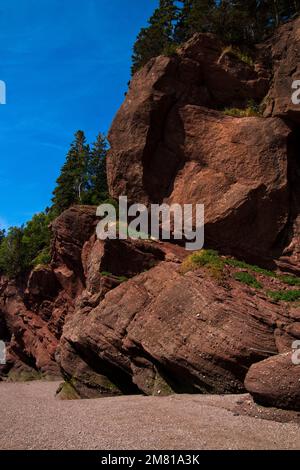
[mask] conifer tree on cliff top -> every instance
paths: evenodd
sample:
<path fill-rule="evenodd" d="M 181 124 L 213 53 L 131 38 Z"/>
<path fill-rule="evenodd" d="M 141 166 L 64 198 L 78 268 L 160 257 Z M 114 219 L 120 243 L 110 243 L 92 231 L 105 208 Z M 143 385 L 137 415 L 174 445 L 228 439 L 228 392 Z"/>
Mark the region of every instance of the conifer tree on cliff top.
<path fill-rule="evenodd" d="M 86 177 L 87 179 L 87 190 L 85 196 L 84 194 L 83 202 L 87 204 L 97 205 L 104 201 L 108 198 L 108 191 L 106 167 L 107 143 L 106 138 L 103 134 L 99 133 L 90 151 L 88 160 Z"/>
<path fill-rule="evenodd" d="M 176 46 L 187 40 L 196 32 L 211 32 L 217 34 L 225 44 L 242 46 L 248 47 L 264 39 L 274 28 L 300 11 L 300 0 L 180 0 L 176 1 L 166 0 L 160 0 L 159 6 L 149 20 L 149 26 L 140 31 L 133 49 L 132 66 L 132 73 L 136 72 L 152 58 L 162 54 L 168 55 L 176 50 Z"/>
<path fill-rule="evenodd" d="M 84 132 L 79 130 L 75 134 L 75 138 L 71 145 L 70 149 L 67 155 L 66 161 L 61 170 L 61 174 L 57 180 L 57 184 L 53 194 L 52 203 L 53 201 L 52 211 L 58 215 L 64 210 L 75 204 L 79 204 L 82 203 L 83 195 L 86 189 L 87 181 L 87 168 L 89 156 L 89 147 L 86 143 Z"/>
<path fill-rule="evenodd" d="M 83 131 L 77 131 L 66 158 L 66 161 L 61 170 L 61 174 L 57 180 L 57 184 L 53 193 L 52 206 L 50 210 L 52 217 L 57 216 L 66 209 L 75 204 L 88 204 L 97 205 L 108 198 L 108 193 L 106 169 L 107 142 L 105 136 L 101 133 L 97 136 L 96 140 L 91 149 L 86 143 L 86 139 Z"/>
<path fill-rule="evenodd" d="M 163 52 L 168 50 L 168 49 L 173 43 L 173 34 L 175 21 L 177 20 L 177 16 L 178 10 L 175 4 L 175 0 L 160 0 L 159 5 L 149 20 L 149 26 L 146 28 L 142 28 L 138 36 L 133 49 L 132 66 L 132 73 L 136 72 L 139 68 L 148 62 L 151 58 L 159 55 Z"/>
<path fill-rule="evenodd" d="M 181 10 L 180 15 L 178 15 L 178 21 L 175 28 L 175 38 L 176 42 L 183 42 L 189 39 L 194 33 L 199 32 L 211 32 L 212 28 L 211 19 L 215 9 L 216 4 L 214 0 L 181 0 L 182 7 Z"/>

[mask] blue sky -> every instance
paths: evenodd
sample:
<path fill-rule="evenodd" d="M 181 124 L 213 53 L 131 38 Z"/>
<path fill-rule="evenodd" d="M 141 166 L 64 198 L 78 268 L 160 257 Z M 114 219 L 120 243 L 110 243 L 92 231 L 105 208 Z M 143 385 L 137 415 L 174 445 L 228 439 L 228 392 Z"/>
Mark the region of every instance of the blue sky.
<path fill-rule="evenodd" d="M 138 32 L 146 23 L 159 0 L 0 0 L 0 79 L 7 83 L 7 104 L 0 107 L 0 228 L 21 224 L 49 205 L 52 191 L 75 131 L 81 129 L 85 131 L 88 141 L 93 141 L 99 131 L 106 133 L 116 112 L 123 100 L 129 78 L 132 47 Z"/>

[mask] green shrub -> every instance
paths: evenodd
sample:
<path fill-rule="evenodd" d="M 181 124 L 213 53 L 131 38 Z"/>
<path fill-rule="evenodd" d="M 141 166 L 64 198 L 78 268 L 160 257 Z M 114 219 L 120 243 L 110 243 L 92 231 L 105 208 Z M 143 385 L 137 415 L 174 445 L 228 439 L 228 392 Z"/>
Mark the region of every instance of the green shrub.
<path fill-rule="evenodd" d="M 201 267 L 207 268 L 212 275 L 217 278 L 221 277 L 223 273 L 224 261 L 220 257 L 217 251 L 213 250 L 206 250 L 202 250 L 194 253 L 187 257 L 183 262 L 181 268 L 181 272 L 185 273 L 186 272 L 195 270 Z"/>
<path fill-rule="evenodd" d="M 251 99 L 248 103 L 247 107 L 243 109 L 239 108 L 225 108 L 223 112 L 225 114 L 232 117 L 259 117 L 263 116 L 258 105 L 252 100 Z"/>
<path fill-rule="evenodd" d="M 247 272 L 238 272 L 234 274 L 234 278 L 240 282 L 254 288 L 258 289 L 262 288 L 262 284 L 256 280 L 256 278 Z"/>
<path fill-rule="evenodd" d="M 2 240 L 0 247 L 0 271 L 10 277 L 18 276 L 24 269 L 26 264 L 25 261 L 25 256 L 24 247 L 22 243 L 23 236 L 24 232 L 22 228 L 15 227 L 11 227 L 8 232 L 6 236 Z"/>
<path fill-rule="evenodd" d="M 277 301 L 294 302 L 298 300 L 300 300 L 300 290 L 284 290 L 282 291 L 269 291 L 268 294 L 273 300 Z"/>
<path fill-rule="evenodd" d="M 74 387 L 71 379 L 70 381 L 66 381 L 60 384 L 56 394 L 61 400 L 73 400 L 80 399 L 80 397 Z"/>

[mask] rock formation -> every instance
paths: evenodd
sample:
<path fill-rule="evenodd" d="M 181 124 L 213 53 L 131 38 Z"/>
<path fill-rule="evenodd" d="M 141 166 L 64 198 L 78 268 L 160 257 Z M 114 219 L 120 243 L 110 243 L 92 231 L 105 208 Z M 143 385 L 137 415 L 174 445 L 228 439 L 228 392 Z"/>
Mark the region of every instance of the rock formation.
<path fill-rule="evenodd" d="M 267 99 L 268 103 L 276 93 L 276 78 L 278 74 L 278 41 L 287 43 L 292 40 L 286 24 L 275 38 L 273 48 L 268 44 L 258 49 L 257 60 L 252 67 L 246 64 L 230 53 L 211 35 L 196 35 L 179 50 L 176 57 L 159 57 L 149 62 L 133 79 L 126 99 L 114 120 L 110 133 L 110 139 L 112 147 L 108 164 L 110 189 L 112 196 L 127 195 L 131 200 L 149 202 L 205 203 L 206 243 L 232 254 L 254 261 L 272 260 L 295 251 L 290 244 L 296 231 L 299 197 L 299 143 L 292 122 L 274 117 L 279 114 L 267 112 L 268 120 L 261 117 L 238 118 L 225 115 L 221 109 L 237 106 L 245 106 L 250 99 L 261 102 L 267 93 L 272 73 L 266 64 L 273 63 L 275 77 Z M 291 71 L 286 69 L 286 101 L 291 99 Z M 297 42 L 300 20 L 290 26 Z M 290 266 L 298 272 L 297 262 Z M 240 231 L 232 230 L 232 226 L 238 226 Z"/>
<path fill-rule="evenodd" d="M 169 392 L 216 393 L 240 392 L 244 390 L 243 381 L 250 365 L 280 351 L 286 351 L 295 339 L 289 328 L 293 323 L 288 306 L 273 304 L 262 292 L 255 295 L 252 288 L 244 287 L 228 275 L 221 282 L 200 269 L 196 271 L 183 274 L 180 270 L 180 262 L 164 261 L 154 268 L 137 276 L 108 293 L 96 307 L 85 302 L 67 322 L 59 349 L 59 361 L 65 373 L 71 378 L 76 389 L 89 396 L 89 390 L 108 393 L 107 385 L 102 383 L 103 377 L 116 387 L 116 391 L 129 392 L 139 391 L 148 394 Z"/>
<path fill-rule="evenodd" d="M 83 206 L 69 209 L 53 222 L 52 262 L 50 266 L 39 266 L 32 271 L 28 278 L 15 281 L 2 277 L 0 284 L 0 317 L 2 321 L 4 332 L 3 337 L 8 343 L 8 358 L 6 366 L 0 366 L 0 370 L 14 379 L 39 376 L 54 377 L 60 375 L 59 368 L 55 360 L 55 354 L 66 316 L 73 312 L 76 299 L 82 293 L 84 282 L 83 267 L 81 261 L 81 252 L 85 241 L 89 239 L 94 231 L 96 225 L 95 208 Z"/>
<path fill-rule="evenodd" d="M 205 240 L 207 248 L 218 249 L 220 256 L 215 255 L 217 266 L 194 265 L 184 248 L 173 243 L 126 240 L 99 241 L 95 236 L 96 219 L 94 207 L 71 207 L 53 223 L 52 261 L 50 265 L 36 268 L 27 279 L 16 282 L 2 278 L 0 286 L 0 333 L 9 343 L 9 363 L 1 368 L 4 375 L 17 376 L 20 371 L 57 375 L 59 369 L 67 384 L 59 391 L 62 397 L 93 397 L 125 393 L 166 394 L 171 392 L 212 393 L 237 393 L 249 390 L 260 403 L 286 408 L 300 409 L 299 366 L 292 364 L 291 344 L 300 337 L 300 302 L 289 302 L 271 297 L 269 291 L 288 291 L 291 280 L 282 278 L 282 274 L 292 274 L 295 292 L 300 268 L 300 199 L 299 124 L 300 108 L 291 104 L 292 82 L 297 79 L 300 44 L 300 20 L 296 19 L 279 28 L 273 38 L 253 50 L 253 59 L 246 62 L 234 50 L 227 48 L 213 35 L 197 34 L 172 56 L 154 58 L 133 77 L 128 94 L 113 123 L 110 133 L 111 150 L 108 160 L 108 176 L 111 197 L 126 195 L 132 203 L 205 203 Z M 251 117 L 231 116 L 228 108 L 246 108 L 250 101 L 263 106 L 263 112 Z M 238 263 L 235 258 L 246 260 L 248 264 Z M 248 263 L 260 265 L 251 270 Z"/>

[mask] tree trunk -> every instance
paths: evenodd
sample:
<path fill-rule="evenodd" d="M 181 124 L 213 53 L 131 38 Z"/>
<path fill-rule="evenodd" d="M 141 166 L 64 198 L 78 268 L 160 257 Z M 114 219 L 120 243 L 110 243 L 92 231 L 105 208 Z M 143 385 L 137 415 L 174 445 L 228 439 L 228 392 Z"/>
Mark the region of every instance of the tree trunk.
<path fill-rule="evenodd" d="M 279 15 L 278 2 L 277 0 L 273 0 L 274 12 L 276 26 L 278 26 L 280 21 Z"/>

